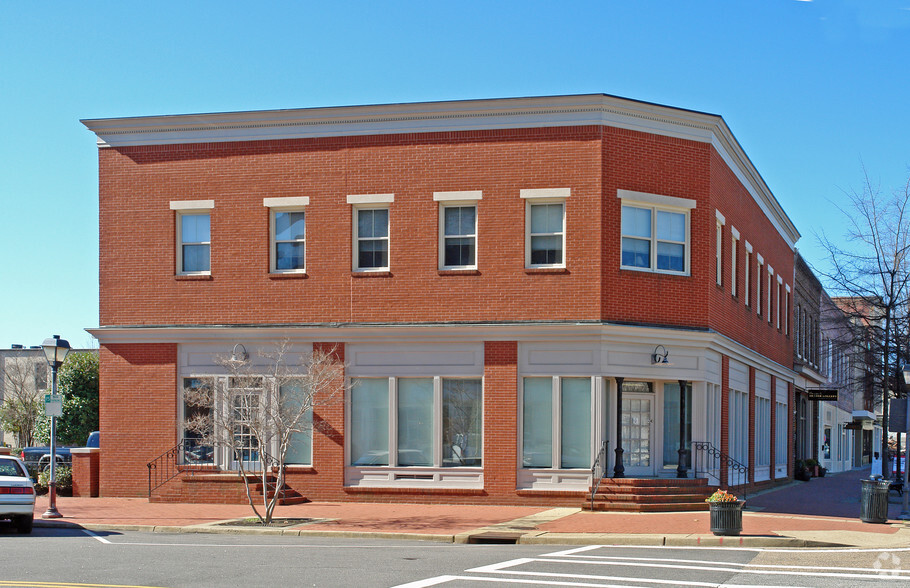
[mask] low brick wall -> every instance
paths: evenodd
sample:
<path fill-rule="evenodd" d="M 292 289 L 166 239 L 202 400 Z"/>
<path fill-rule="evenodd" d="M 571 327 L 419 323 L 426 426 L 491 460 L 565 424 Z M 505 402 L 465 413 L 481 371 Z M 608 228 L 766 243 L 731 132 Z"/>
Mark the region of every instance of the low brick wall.
<path fill-rule="evenodd" d="M 99 497 L 100 448 L 72 448 L 71 452 L 72 456 L 72 478 L 73 496 L 80 497 Z"/>

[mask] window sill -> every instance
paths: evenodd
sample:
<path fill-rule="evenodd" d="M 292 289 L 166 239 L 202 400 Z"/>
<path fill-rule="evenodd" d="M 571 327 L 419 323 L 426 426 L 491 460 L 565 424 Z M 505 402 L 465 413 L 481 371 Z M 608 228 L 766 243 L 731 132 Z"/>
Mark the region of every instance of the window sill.
<path fill-rule="evenodd" d="M 472 268 L 465 269 L 438 269 L 438 275 L 443 276 L 472 276 L 481 275 L 481 272 L 479 270 Z"/>
<path fill-rule="evenodd" d="M 562 267 L 552 267 L 554 268 L 546 267 L 533 267 L 531 268 L 525 268 L 524 272 L 529 275 L 542 274 L 570 274 L 568 268 Z"/>
<path fill-rule="evenodd" d="M 174 276 L 176 281 L 212 281 L 213 279 L 212 274 L 181 274 Z"/>
<path fill-rule="evenodd" d="M 379 271 L 354 271 L 350 274 L 352 278 L 383 278 L 392 277 L 393 274 L 388 270 L 383 270 Z"/>
<path fill-rule="evenodd" d="M 641 268 L 626 266 L 620 266 L 620 271 L 625 271 L 634 272 L 642 274 L 649 274 L 659 276 L 679 277 L 684 278 L 691 277 L 691 274 L 687 272 L 678 272 L 662 270 L 655 270 L 648 268 Z"/>
<path fill-rule="evenodd" d="M 309 275 L 305 272 L 272 272 L 268 274 L 268 278 L 273 280 L 292 279 L 307 279 Z"/>

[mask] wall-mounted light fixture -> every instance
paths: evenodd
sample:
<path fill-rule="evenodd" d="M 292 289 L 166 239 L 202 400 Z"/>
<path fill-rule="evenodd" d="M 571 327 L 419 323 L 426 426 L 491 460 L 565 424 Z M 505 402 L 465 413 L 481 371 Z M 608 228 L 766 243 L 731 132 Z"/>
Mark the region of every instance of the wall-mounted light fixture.
<path fill-rule="evenodd" d="M 230 359 L 231 362 L 241 363 L 247 361 L 249 357 L 249 355 L 243 345 L 237 342 L 233 348 L 232 353 Z"/>
<path fill-rule="evenodd" d="M 666 348 L 662 345 L 657 345 L 654 350 L 653 354 L 651 356 L 651 361 L 652 365 L 672 365 L 668 360 L 668 352 Z"/>

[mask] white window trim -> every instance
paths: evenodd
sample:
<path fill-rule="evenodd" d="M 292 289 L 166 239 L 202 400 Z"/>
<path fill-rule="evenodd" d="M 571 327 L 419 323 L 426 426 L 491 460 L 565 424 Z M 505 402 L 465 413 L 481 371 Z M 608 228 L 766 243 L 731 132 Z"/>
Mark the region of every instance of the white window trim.
<path fill-rule="evenodd" d="M 784 326 L 784 331 L 787 336 L 791 335 L 790 334 L 790 324 L 789 317 L 790 315 L 789 306 L 791 290 L 789 284 L 785 284 L 785 300 L 783 316 Z"/>
<path fill-rule="evenodd" d="M 770 325 L 772 322 L 773 291 L 772 291 L 774 272 L 773 267 L 769 264 L 767 267 L 768 276 L 767 279 L 767 321 Z"/>
<path fill-rule="evenodd" d="M 179 211 L 188 210 L 197 210 L 214 209 L 214 200 L 187 200 L 185 201 L 170 201 L 169 204 L 170 210 L 175 210 Z"/>
<path fill-rule="evenodd" d="M 755 299 L 756 303 L 755 306 L 757 315 L 762 315 L 762 287 L 763 275 L 762 271 L 764 264 L 764 258 L 760 253 L 756 253 L 757 268 L 756 273 L 756 282 Z"/>
<path fill-rule="evenodd" d="M 776 280 L 777 284 L 776 289 L 776 327 L 779 331 L 781 328 L 781 306 L 782 299 L 781 295 L 782 277 L 779 275 L 777 275 Z"/>
<path fill-rule="evenodd" d="M 740 233 L 736 228 L 731 226 L 731 295 L 736 297 L 738 293 L 737 288 L 737 266 L 738 246 L 740 238 Z"/>
<path fill-rule="evenodd" d="M 561 197 L 556 198 L 550 197 L 545 197 L 540 195 L 528 196 L 524 195 L 525 192 L 545 193 L 545 190 L 521 190 L 522 196 L 525 200 L 525 269 L 550 268 L 563 268 L 567 267 L 567 241 L 566 237 L 567 229 L 567 214 L 566 197 Z M 562 240 L 562 262 L 557 264 L 532 264 L 531 259 L 532 252 L 531 247 L 532 236 L 531 229 L 531 212 L 532 206 L 545 204 L 562 204 L 563 210 L 563 221 L 561 234 Z"/>
<path fill-rule="evenodd" d="M 586 470 L 590 468 L 561 468 L 562 458 L 562 380 L 569 378 L 581 378 L 590 379 L 591 400 L 590 411 L 591 418 L 590 427 L 590 455 L 595 457 L 597 446 L 595 442 L 598 412 L 596 399 L 598 394 L 597 377 L 563 375 L 557 376 L 527 374 L 519 376 L 520 382 L 520 388 L 518 412 L 518 448 L 519 468 L 526 472 L 539 471 L 543 472 L 564 471 L 568 472 Z M 524 450 L 523 444 L 524 436 L 524 384 L 526 378 L 551 378 L 551 467 L 547 468 L 539 467 L 526 467 L 522 465 Z"/>
<path fill-rule="evenodd" d="M 443 466 L 443 380 L 479 380 L 481 384 L 481 404 L 483 408 L 486 391 L 483 378 L 479 376 L 455 375 L 378 376 L 364 374 L 348 377 L 348 386 L 354 379 L 384 379 L 388 381 L 389 418 L 388 428 L 389 465 L 350 465 L 352 461 L 350 434 L 345 437 L 345 481 L 347 485 L 366 487 L 426 487 L 449 488 L 483 488 L 483 462 L 486 452 L 485 421 L 481 418 L 481 429 L 482 449 L 480 466 Z M 433 396 L 434 400 L 432 466 L 397 466 L 398 459 L 398 379 L 433 379 Z M 345 421 L 351 424 L 352 396 L 348 391 L 345 395 Z M 414 474 L 424 476 L 428 479 L 415 479 Z"/>
<path fill-rule="evenodd" d="M 750 270 L 752 258 L 752 246 L 747 240 L 744 243 L 745 250 L 744 261 L 744 304 L 748 306 L 750 303 L 750 294 L 751 290 L 750 281 Z"/>
<path fill-rule="evenodd" d="M 440 203 L 439 208 L 438 235 L 438 270 L 476 270 L 478 266 L 478 255 L 479 231 L 478 227 L 479 219 L 477 213 L 477 202 L 482 200 L 482 190 L 474 191 L 450 191 L 433 193 L 433 200 Z M 449 207 L 464 207 L 471 206 L 475 208 L 474 245 L 474 263 L 470 265 L 449 266 L 445 265 L 445 209 Z"/>
<path fill-rule="evenodd" d="M 214 202 L 212 201 L 192 201 L 195 204 L 205 203 L 205 205 L 189 206 L 174 208 L 174 202 L 171 203 L 171 209 L 176 211 L 175 219 L 176 239 L 176 275 L 185 276 L 202 276 L 211 275 L 212 256 L 211 247 L 211 215 L 210 210 L 214 207 L 206 204 Z M 210 234 L 208 242 L 195 242 L 192 244 L 205 245 L 209 245 L 209 265 L 210 269 L 207 271 L 183 271 L 183 249 L 182 218 L 185 216 L 201 216 L 203 215 L 209 215 Z M 184 201 L 179 204 L 186 204 L 191 202 L 191 201 Z"/>
<path fill-rule="evenodd" d="M 275 222 L 276 218 L 276 212 L 305 212 L 305 208 L 309 205 L 309 197 L 272 197 L 268 198 L 263 198 L 263 206 L 269 208 L 269 229 L 270 233 L 269 242 L 270 273 L 277 274 L 302 274 L 306 273 L 306 261 L 307 257 L 306 248 L 306 228 L 304 231 L 304 267 L 286 270 L 281 270 L 277 269 L 277 262 L 276 251 L 277 247 Z"/>
<path fill-rule="evenodd" d="M 716 250 L 715 260 L 716 270 L 716 283 L 718 286 L 722 286 L 722 245 L 723 223 L 718 219 L 716 223 L 716 236 L 715 240 Z"/>
<path fill-rule="evenodd" d="M 571 188 L 543 188 L 539 189 L 520 189 L 520 199 L 551 199 L 555 201 L 568 199 L 571 195 Z"/>
<path fill-rule="evenodd" d="M 622 190 L 618 190 L 617 195 L 621 202 L 621 206 L 651 209 L 651 252 L 650 267 L 646 268 L 622 265 L 622 225 L 620 228 L 619 267 L 626 270 L 682 276 L 691 276 L 691 210 L 695 208 L 695 200 Z M 656 210 L 685 214 L 685 230 L 684 255 L 685 271 L 681 272 L 668 270 L 660 270 L 656 268 L 657 262 Z"/>
<path fill-rule="evenodd" d="M 352 215 L 352 271 L 360 273 L 379 272 L 386 272 L 390 270 L 391 262 L 391 205 L 394 201 L 394 194 L 364 194 L 360 195 L 347 195 L 347 203 L 353 206 Z M 383 267 L 365 268 L 359 267 L 359 249 L 358 216 L 361 211 L 381 209 L 389 210 L 386 240 L 388 244 L 388 254 L 387 265 Z"/>

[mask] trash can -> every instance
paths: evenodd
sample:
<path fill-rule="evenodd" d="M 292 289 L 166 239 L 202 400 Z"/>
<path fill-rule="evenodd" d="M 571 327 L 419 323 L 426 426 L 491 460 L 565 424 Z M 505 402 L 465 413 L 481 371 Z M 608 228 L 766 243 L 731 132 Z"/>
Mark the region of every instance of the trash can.
<path fill-rule="evenodd" d="M 863 522 L 872 523 L 885 523 L 888 519 L 888 496 L 889 480 L 885 479 L 873 480 L 862 480 L 861 505 L 861 512 L 860 517 Z"/>

